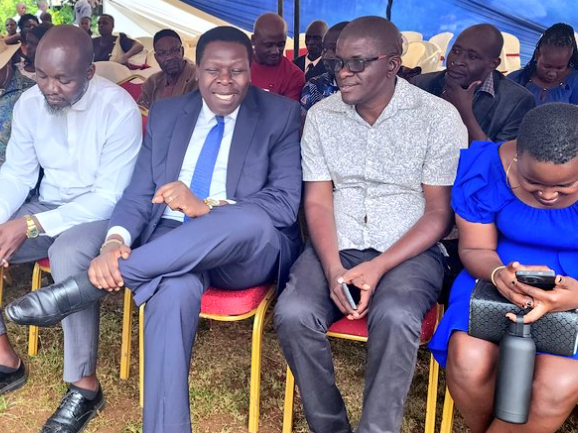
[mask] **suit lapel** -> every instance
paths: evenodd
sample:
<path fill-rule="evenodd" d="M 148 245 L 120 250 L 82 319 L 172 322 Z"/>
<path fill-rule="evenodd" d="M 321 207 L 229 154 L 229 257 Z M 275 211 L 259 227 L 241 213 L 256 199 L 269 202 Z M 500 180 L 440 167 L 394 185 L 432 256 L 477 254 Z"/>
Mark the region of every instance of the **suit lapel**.
<path fill-rule="evenodd" d="M 167 155 L 165 174 L 166 176 L 166 183 L 177 181 L 181 170 L 185 154 L 192 136 L 196 123 L 202 107 L 202 99 L 198 91 L 191 94 L 191 101 L 180 114 L 175 123 L 174 130 L 171 138 Z"/>
<path fill-rule="evenodd" d="M 248 91 L 247 95 L 240 108 L 236 122 L 231 144 L 227 169 L 227 178 L 226 185 L 227 197 L 235 197 L 237 187 L 246 155 L 251 143 L 256 128 L 259 115 L 259 108 L 256 102 L 255 95 L 257 89 L 251 86 Z"/>

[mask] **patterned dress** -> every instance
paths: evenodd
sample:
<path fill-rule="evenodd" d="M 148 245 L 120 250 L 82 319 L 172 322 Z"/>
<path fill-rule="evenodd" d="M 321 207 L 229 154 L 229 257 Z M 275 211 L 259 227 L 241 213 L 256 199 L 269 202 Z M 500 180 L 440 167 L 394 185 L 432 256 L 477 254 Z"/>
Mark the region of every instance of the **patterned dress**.
<path fill-rule="evenodd" d="M 23 92 L 37 83 L 25 77 L 19 72 L 17 68 L 14 68 L 14 75 L 5 89 L 0 89 L 0 166 L 4 163 L 6 155 L 6 149 L 11 133 L 12 115 L 13 109 L 17 101 Z"/>

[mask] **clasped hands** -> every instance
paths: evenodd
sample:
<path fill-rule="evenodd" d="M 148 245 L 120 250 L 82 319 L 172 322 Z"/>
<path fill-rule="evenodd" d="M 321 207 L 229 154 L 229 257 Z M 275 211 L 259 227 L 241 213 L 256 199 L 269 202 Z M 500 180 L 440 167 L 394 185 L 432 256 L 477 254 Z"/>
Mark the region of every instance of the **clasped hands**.
<path fill-rule="evenodd" d="M 521 308 L 531 308 L 532 310 L 524 316 L 524 323 L 533 323 L 547 313 L 552 312 L 565 311 L 578 308 L 578 281 L 571 277 L 558 275 L 555 278 L 555 286 L 553 290 L 545 290 L 521 283 L 516 278 L 515 272 L 519 270 L 550 270 L 544 266 L 526 266 L 522 265 L 518 262 L 511 262 L 504 268 L 496 271 L 494 278 L 497 288 L 502 295 Z M 515 321 L 517 317 L 512 313 L 508 313 L 507 316 L 510 320 Z"/>
<path fill-rule="evenodd" d="M 100 289 L 106 290 L 110 292 L 114 291 L 118 291 L 125 285 L 119 268 L 119 259 L 127 260 L 130 256 L 131 252 L 131 248 L 125 244 L 121 237 L 113 234 L 107 241 L 99 256 L 92 260 L 88 272 L 89 279 L 93 285 Z M 209 213 L 210 209 L 205 203 L 194 195 L 188 186 L 180 181 L 175 181 L 162 186 L 156 192 L 152 199 L 152 203 L 157 204 L 162 204 L 166 203 L 169 208 L 173 210 L 182 212 L 190 218 L 195 218 Z M 112 239 L 116 239 L 121 242 L 107 242 Z"/>
<path fill-rule="evenodd" d="M 342 313 L 346 315 L 349 320 L 356 320 L 367 316 L 369 303 L 377 285 L 384 273 L 373 261 L 367 261 L 360 264 L 348 270 L 340 266 L 327 272 L 327 280 L 330 286 L 330 297 Z M 343 283 L 355 286 L 360 291 L 360 299 L 355 310 L 351 307 L 343 291 L 342 285 Z"/>

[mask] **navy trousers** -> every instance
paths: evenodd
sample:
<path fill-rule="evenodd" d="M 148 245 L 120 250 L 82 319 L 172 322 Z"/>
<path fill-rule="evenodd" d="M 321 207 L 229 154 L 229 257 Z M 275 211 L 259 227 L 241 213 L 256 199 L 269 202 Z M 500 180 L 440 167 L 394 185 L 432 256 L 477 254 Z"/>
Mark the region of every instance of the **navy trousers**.
<path fill-rule="evenodd" d="M 279 233 L 273 226 L 267 214 L 257 207 L 243 204 L 214 208 L 210 214 L 183 224 L 174 220 L 162 219 L 148 242 L 142 246 L 133 250 L 129 259 L 120 263 L 120 269 L 126 285 L 133 290 L 135 302 L 139 305 L 146 302 L 145 313 L 145 356 L 143 433 L 191 433 L 188 378 L 193 345 L 196 333 L 202 294 L 209 285 L 227 289 L 240 289 L 271 282 L 276 274 L 280 245 Z"/>

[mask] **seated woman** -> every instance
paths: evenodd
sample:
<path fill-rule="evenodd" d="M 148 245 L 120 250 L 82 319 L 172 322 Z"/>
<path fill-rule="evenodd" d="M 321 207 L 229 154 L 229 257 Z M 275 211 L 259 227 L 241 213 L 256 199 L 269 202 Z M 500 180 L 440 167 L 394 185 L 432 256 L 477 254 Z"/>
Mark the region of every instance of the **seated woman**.
<path fill-rule="evenodd" d="M 4 163 L 6 149 L 11 133 L 12 115 L 13 109 L 17 101 L 23 92 L 37 83 L 21 75 L 15 66 L 14 61 L 18 56 L 19 44 L 15 45 L 6 45 L 2 39 L 0 39 L 0 167 Z"/>
<path fill-rule="evenodd" d="M 131 57 L 139 53 L 143 50 L 142 44 L 130 38 L 125 34 L 121 32 L 118 36 L 112 34 L 114 29 L 114 18 L 110 15 L 103 14 L 99 17 L 98 24 L 98 28 L 100 36 L 93 38 L 93 42 L 95 57 L 95 61 L 112 61 L 127 65 Z"/>
<path fill-rule="evenodd" d="M 578 107 L 569 104 L 553 103 L 531 109 L 522 122 L 517 140 L 504 143 L 476 142 L 469 149 L 462 152 L 452 197 L 459 233 L 459 253 L 465 268 L 457 278 L 450 294 L 449 306 L 430 344 L 430 349 L 439 363 L 447 367 L 447 384 L 458 408 L 473 433 L 542 433 L 555 432 L 564 422 L 578 402 L 578 355 L 564 357 L 545 354 L 537 354 L 529 421 L 524 425 L 508 424 L 494 418 L 492 414 L 498 351 L 498 345 L 468 335 L 469 300 L 477 278 L 492 280 L 503 295 L 516 305 L 533 308 L 526 318 L 530 323 L 549 311 L 562 311 L 578 308 L 578 211 Z M 531 265 L 548 267 L 564 277 L 557 279 L 556 288 L 550 292 L 539 291 L 530 298 L 527 287 L 516 281 L 515 271 Z"/>
<path fill-rule="evenodd" d="M 22 33 L 27 31 L 39 25 L 39 20 L 35 15 L 29 14 L 25 14 L 19 19 L 18 24 L 19 32 L 4 38 L 5 43 L 9 45 L 17 44 L 23 41 Z"/>
<path fill-rule="evenodd" d="M 50 28 L 44 25 L 40 25 L 32 28 L 30 31 L 23 32 L 24 44 L 26 54 L 21 62 L 17 65 L 21 74 L 36 82 L 36 72 L 34 64 L 37 46 L 44 35 Z"/>
<path fill-rule="evenodd" d="M 531 91 L 535 96 L 537 105 L 552 102 L 560 102 L 578 104 L 578 51 L 573 28 L 567 24 L 559 23 L 547 29 L 539 40 L 530 62 L 523 69 L 510 73 L 508 77 Z"/>

